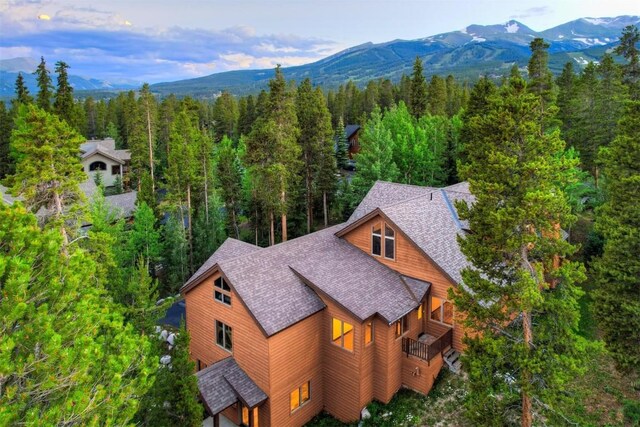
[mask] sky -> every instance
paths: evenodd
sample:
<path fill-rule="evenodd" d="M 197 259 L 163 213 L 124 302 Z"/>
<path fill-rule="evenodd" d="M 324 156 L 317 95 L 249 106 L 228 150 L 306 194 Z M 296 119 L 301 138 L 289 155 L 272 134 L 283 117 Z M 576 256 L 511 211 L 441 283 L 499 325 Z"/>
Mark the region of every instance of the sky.
<path fill-rule="evenodd" d="M 582 17 L 610 17 L 622 15 L 640 15 L 640 0 L 536 0 L 480 0 L 470 1 L 448 0 L 115 0 L 104 1 L 74 0 L 0 0 L 0 59 L 26 57 L 37 59 L 43 55 L 49 65 L 61 59 L 71 66 L 70 74 L 112 81 L 130 80 L 151 83 L 196 77 L 229 70 L 271 68 L 278 64 L 289 66 L 312 62 L 349 47 L 368 42 L 380 43 L 396 39 L 415 39 L 462 29 L 471 24 L 501 24 L 513 18 L 535 30 L 540 31 Z"/>

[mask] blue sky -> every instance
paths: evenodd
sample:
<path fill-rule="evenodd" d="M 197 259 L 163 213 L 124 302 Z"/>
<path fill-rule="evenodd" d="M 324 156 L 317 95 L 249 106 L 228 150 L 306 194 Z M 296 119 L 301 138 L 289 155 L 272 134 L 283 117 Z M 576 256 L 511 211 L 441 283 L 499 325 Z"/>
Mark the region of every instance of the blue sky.
<path fill-rule="evenodd" d="M 397 39 L 414 39 L 460 29 L 472 24 L 499 24 L 515 18 L 535 30 L 543 30 L 580 17 L 602 17 L 624 15 L 640 15 L 640 1 L 598 0 L 515 1 L 493 0 L 460 1 L 454 0 L 313 0 L 122 0 L 100 1 L 76 0 L 3 0 L 0 4 L 0 59 L 19 57 L 39 58 L 42 54 L 50 65 L 59 59 L 70 63 L 72 74 L 109 80 L 129 79 L 149 82 L 168 81 L 200 76 L 222 71 L 252 68 L 270 68 L 279 63 L 285 66 L 312 62 L 348 47 L 370 41 L 381 42 Z"/>

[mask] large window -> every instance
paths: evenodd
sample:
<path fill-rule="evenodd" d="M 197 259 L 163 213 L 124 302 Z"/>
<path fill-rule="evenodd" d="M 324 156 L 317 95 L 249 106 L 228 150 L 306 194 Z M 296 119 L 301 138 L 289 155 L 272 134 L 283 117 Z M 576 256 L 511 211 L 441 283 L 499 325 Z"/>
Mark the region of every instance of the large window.
<path fill-rule="evenodd" d="M 453 304 L 446 300 L 431 296 L 431 312 L 430 317 L 432 321 L 436 321 L 445 324 L 449 325 L 453 325 Z"/>
<path fill-rule="evenodd" d="M 354 348 L 354 329 L 352 325 L 339 319 L 333 318 L 332 323 L 332 341 L 334 344 L 344 348 L 352 352 Z"/>
<path fill-rule="evenodd" d="M 373 320 L 371 320 L 365 323 L 364 338 L 365 345 L 368 344 L 372 343 L 374 339 L 374 327 Z"/>
<path fill-rule="evenodd" d="M 121 171 L 121 166 L 119 165 L 112 165 L 111 170 L 111 174 L 114 175 L 120 175 Z"/>
<path fill-rule="evenodd" d="M 385 223 L 385 258 L 390 259 L 395 259 L 395 231 L 389 226 Z"/>
<path fill-rule="evenodd" d="M 372 254 L 376 256 L 381 256 L 382 252 L 381 240 L 382 236 L 382 228 L 381 223 L 377 223 L 372 226 Z"/>
<path fill-rule="evenodd" d="M 310 400 L 310 381 L 306 382 L 299 387 L 293 390 L 290 394 L 290 405 L 291 413 L 297 409 L 305 403 Z"/>
<path fill-rule="evenodd" d="M 231 289 L 222 276 L 219 276 L 214 282 L 214 299 L 227 305 L 231 305 L 231 292 L 230 294 Z"/>
<path fill-rule="evenodd" d="M 397 338 L 403 335 L 408 329 L 408 320 L 407 315 L 406 315 L 402 317 L 402 318 L 395 322 L 395 337 Z"/>
<path fill-rule="evenodd" d="M 96 162 L 92 162 L 89 166 L 89 171 L 106 171 L 107 169 L 107 164 L 101 161 L 94 161 Z"/>
<path fill-rule="evenodd" d="M 216 321 L 216 341 L 217 345 L 221 347 L 230 352 L 232 352 L 233 348 L 232 337 L 232 328 L 229 326 L 219 321 Z"/>

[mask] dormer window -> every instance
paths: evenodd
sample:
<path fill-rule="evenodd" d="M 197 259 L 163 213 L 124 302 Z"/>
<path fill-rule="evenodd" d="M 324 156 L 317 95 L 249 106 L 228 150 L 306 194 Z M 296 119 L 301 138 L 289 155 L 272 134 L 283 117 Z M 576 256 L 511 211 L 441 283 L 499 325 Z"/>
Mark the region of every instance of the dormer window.
<path fill-rule="evenodd" d="M 231 291 L 229 286 L 221 275 L 214 281 L 214 296 L 215 300 L 227 305 L 231 305 Z"/>
<path fill-rule="evenodd" d="M 372 225 L 371 238 L 371 253 L 375 256 L 383 256 L 383 248 L 384 250 L 384 258 L 391 260 L 395 260 L 395 230 L 387 224 L 379 222 Z M 384 229 L 384 247 L 383 244 L 383 227 Z"/>

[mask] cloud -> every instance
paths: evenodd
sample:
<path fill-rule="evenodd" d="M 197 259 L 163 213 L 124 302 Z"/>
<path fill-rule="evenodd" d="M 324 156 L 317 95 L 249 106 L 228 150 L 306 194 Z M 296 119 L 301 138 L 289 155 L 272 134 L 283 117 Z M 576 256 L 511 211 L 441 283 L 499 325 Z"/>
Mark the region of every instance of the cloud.
<path fill-rule="evenodd" d="M 510 16 L 510 19 L 524 19 L 538 16 L 542 16 L 553 13 L 553 10 L 548 6 L 538 6 L 536 7 L 532 7 L 523 11 L 522 11 L 517 14 Z"/>

